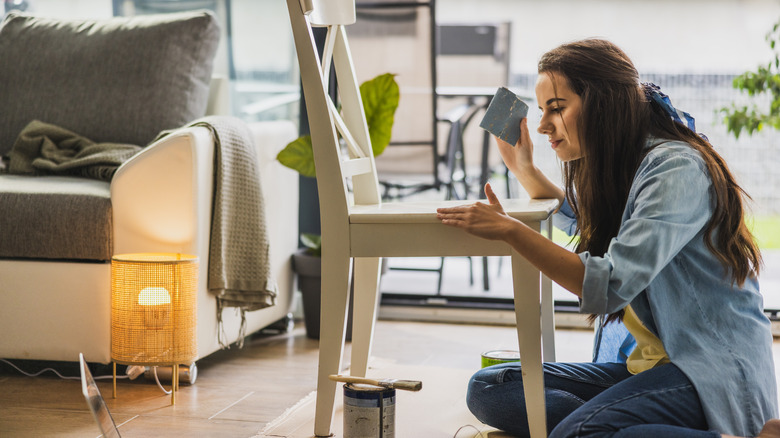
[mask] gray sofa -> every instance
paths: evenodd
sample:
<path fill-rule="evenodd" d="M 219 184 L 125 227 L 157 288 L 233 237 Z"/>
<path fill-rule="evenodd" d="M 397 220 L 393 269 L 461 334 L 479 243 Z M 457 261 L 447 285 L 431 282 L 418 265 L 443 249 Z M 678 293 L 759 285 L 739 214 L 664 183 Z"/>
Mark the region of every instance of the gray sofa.
<path fill-rule="evenodd" d="M 98 144 L 139 145 L 141 150 L 112 170 L 108 181 L 66 172 L 57 175 L 38 167 L 28 173 L 10 173 L 11 159 L 0 174 L 0 327 L 0 358 L 74 361 L 82 351 L 89 362 L 110 362 L 110 259 L 113 254 L 140 252 L 172 252 L 198 255 L 201 267 L 198 283 L 198 357 L 202 357 L 218 349 L 217 299 L 207 288 L 215 147 L 215 139 L 209 128 L 186 126 L 203 115 L 227 112 L 227 85 L 224 80 L 213 81 L 210 74 L 220 32 L 213 15 L 203 12 L 102 20 L 66 21 L 11 13 L 0 26 L 0 155 L 13 156 L 19 135 L 33 119 L 61 127 Z M 275 162 L 276 153 L 297 134 L 291 121 L 249 124 L 264 196 L 272 278 L 278 287 L 274 306 L 247 313 L 248 334 L 285 317 L 290 311 L 293 281 L 288 259 L 297 247 L 297 226 L 287 219 L 297 214 L 297 174 Z M 239 340 L 240 314 L 227 309 L 221 313 L 227 343 Z M 156 141 L 158 134 L 166 129 L 171 133 Z"/>

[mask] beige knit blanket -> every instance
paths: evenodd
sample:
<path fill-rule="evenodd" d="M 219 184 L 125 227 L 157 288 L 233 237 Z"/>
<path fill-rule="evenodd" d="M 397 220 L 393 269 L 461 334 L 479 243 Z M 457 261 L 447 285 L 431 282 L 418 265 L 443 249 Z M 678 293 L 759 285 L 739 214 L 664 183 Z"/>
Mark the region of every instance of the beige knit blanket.
<path fill-rule="evenodd" d="M 242 319 L 238 343 L 239 347 L 243 346 L 243 339 L 246 334 L 246 312 L 273 306 L 277 295 L 277 285 L 271 274 L 263 197 L 261 189 L 257 153 L 250 131 L 244 122 L 237 118 L 224 116 L 208 116 L 191 123 L 190 126 L 203 126 L 210 130 L 215 142 L 213 210 L 212 215 L 208 278 L 208 288 L 218 299 L 219 342 L 224 349 L 229 347 L 221 320 L 224 307 L 234 307 L 239 310 Z"/>

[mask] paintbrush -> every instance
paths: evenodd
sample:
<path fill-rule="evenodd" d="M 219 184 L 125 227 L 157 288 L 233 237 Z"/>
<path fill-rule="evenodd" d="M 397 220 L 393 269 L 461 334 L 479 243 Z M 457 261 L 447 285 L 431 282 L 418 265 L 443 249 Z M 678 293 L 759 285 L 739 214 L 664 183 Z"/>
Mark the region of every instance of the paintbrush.
<path fill-rule="evenodd" d="M 341 375 L 330 375 L 329 379 L 334 381 L 348 383 L 357 383 L 368 384 L 385 388 L 412 391 L 419 391 L 422 387 L 422 382 L 420 381 L 393 379 L 373 379 L 362 377 L 357 377 Z"/>

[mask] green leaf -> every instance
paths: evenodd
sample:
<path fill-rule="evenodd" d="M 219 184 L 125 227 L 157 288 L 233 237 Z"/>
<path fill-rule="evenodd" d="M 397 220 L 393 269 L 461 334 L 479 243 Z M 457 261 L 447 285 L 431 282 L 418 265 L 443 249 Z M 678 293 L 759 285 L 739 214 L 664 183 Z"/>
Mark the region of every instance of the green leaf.
<path fill-rule="evenodd" d="M 360 89 L 374 156 L 380 155 L 390 142 L 394 120 L 394 114 L 398 106 L 400 98 L 399 88 L 393 74 L 388 73 L 376 77 L 361 84 Z"/>
<path fill-rule="evenodd" d="M 773 51 L 775 57 L 765 65 L 758 65 L 754 71 L 747 71 L 733 79 L 733 88 L 745 92 L 751 99 L 762 98 L 761 106 L 767 109 L 759 110 L 756 106 L 757 101 L 752 103 L 750 109 L 746 106 L 738 107 L 732 103 L 730 108 L 726 107 L 719 109 L 724 115 L 723 119 L 728 131 L 738 138 L 743 131 L 750 135 L 759 132 L 765 127 L 780 129 L 780 70 L 780 56 L 777 51 L 778 43 L 780 39 L 780 21 L 778 21 L 766 35 L 766 40 Z M 770 98 L 768 108 L 764 107 L 764 96 Z"/>
<path fill-rule="evenodd" d="M 302 233 L 300 237 L 302 244 L 309 250 L 307 250 L 310 255 L 321 257 L 321 235 L 309 233 Z"/>
<path fill-rule="evenodd" d="M 376 156 L 382 153 L 389 143 L 394 119 L 394 114 L 400 98 L 399 88 L 392 74 L 384 74 L 363 83 L 360 88 L 374 155 Z M 316 177 L 311 137 L 307 135 L 300 137 L 287 145 L 277 156 L 277 160 L 283 165 L 292 169 L 307 177 Z"/>
<path fill-rule="evenodd" d="M 309 177 L 316 177 L 316 172 L 314 160 L 311 136 L 307 135 L 298 138 L 287 145 L 277 156 L 277 160 L 283 165 L 299 172 L 301 175 Z"/>

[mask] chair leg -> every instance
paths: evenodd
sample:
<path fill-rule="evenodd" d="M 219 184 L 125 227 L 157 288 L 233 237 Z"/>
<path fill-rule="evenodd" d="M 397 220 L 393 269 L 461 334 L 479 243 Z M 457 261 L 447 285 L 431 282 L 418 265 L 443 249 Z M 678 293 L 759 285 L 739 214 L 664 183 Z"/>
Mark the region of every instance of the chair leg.
<path fill-rule="evenodd" d="M 554 329 L 555 327 L 554 312 L 554 301 L 552 293 L 552 280 L 542 274 L 541 279 L 541 316 L 542 324 L 543 358 L 545 362 L 556 362 L 555 351 Z M 546 229 L 548 238 L 552 237 L 552 220 L 547 220 L 543 225 Z"/>
<path fill-rule="evenodd" d="M 482 257 L 483 277 L 483 290 L 487 292 L 490 290 L 489 269 L 488 262 L 488 258 L 486 257 Z"/>
<path fill-rule="evenodd" d="M 441 295 L 441 291 L 443 280 L 443 270 L 445 259 L 445 257 L 441 257 L 440 260 L 440 264 L 438 270 L 436 271 L 438 274 L 437 286 L 437 290 L 436 294 L 437 296 Z"/>
<path fill-rule="evenodd" d="M 352 376 L 365 376 L 371 351 L 373 332 L 376 320 L 379 298 L 379 283 L 381 258 L 354 258 L 354 265 L 355 273 L 354 278 L 352 346 L 350 372 Z"/>
<path fill-rule="evenodd" d="M 556 362 L 555 352 L 554 329 L 555 325 L 554 312 L 554 302 L 552 294 L 552 281 L 542 274 L 541 318 L 543 347 L 543 360 L 546 362 Z"/>
<path fill-rule="evenodd" d="M 474 276 L 473 259 L 471 256 L 467 256 L 469 263 L 469 286 L 473 286 L 474 284 Z"/>
<path fill-rule="evenodd" d="M 514 290 L 514 299 L 520 354 L 523 370 L 523 377 L 530 434 L 534 438 L 543 438 L 547 436 L 545 399 L 544 394 L 544 380 L 542 363 L 540 305 L 540 272 L 513 250 L 512 255 L 512 275 Z"/>
<path fill-rule="evenodd" d="M 319 355 L 319 370 L 318 375 L 314 431 L 316 436 L 329 436 L 334 412 L 335 395 L 337 383 L 329 379 L 328 375 L 340 373 L 344 346 L 345 323 L 348 306 L 348 298 L 350 274 L 350 259 L 346 251 L 330 250 L 325 247 L 322 258 L 321 317 Z"/>

